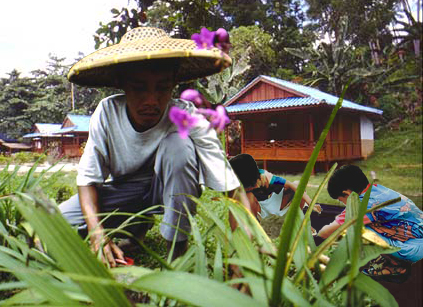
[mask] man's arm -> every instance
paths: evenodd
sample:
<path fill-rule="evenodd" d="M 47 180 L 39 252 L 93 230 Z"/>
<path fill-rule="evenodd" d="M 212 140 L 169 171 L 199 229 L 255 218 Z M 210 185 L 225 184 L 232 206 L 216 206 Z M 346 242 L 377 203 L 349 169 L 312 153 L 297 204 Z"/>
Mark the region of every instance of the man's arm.
<path fill-rule="evenodd" d="M 104 233 L 104 228 L 100 223 L 100 219 L 98 215 L 99 211 L 99 205 L 97 188 L 93 185 L 86 186 L 78 186 L 78 191 L 81 210 L 84 216 L 90 236 L 91 246 L 96 253 L 101 247 L 103 250 L 102 259 L 110 264 L 111 267 L 115 267 L 116 263 L 115 258 L 120 259 L 124 261 L 123 252 L 110 240 L 107 237 Z"/>
<path fill-rule="evenodd" d="M 306 202 L 309 206 L 311 204 L 312 200 L 309 195 L 305 192 L 304 193 L 301 200 L 303 200 L 300 205 L 300 207 L 302 210 Z M 287 188 L 293 190 L 295 193 L 297 189 L 297 185 L 287 180 L 286 179 L 285 188 Z M 321 208 L 319 205 L 315 205 L 315 206 L 313 209 L 314 211 L 321 212 Z"/>
<path fill-rule="evenodd" d="M 318 234 L 318 236 L 325 239 L 328 237 L 336 230 L 341 226 L 337 221 L 333 221 L 333 222 L 329 224 L 322 227 Z"/>
<path fill-rule="evenodd" d="M 254 193 L 245 193 L 245 191 L 240 187 L 238 187 L 238 188 L 229 192 L 228 196 L 240 202 L 249 211 L 250 211 L 256 218 L 259 211 L 260 213 L 260 206 L 253 194 Z M 229 221 L 232 231 L 234 231 L 238 225 L 235 219 L 231 213 L 229 213 Z M 251 194 L 255 198 L 253 199 L 251 198 Z"/>

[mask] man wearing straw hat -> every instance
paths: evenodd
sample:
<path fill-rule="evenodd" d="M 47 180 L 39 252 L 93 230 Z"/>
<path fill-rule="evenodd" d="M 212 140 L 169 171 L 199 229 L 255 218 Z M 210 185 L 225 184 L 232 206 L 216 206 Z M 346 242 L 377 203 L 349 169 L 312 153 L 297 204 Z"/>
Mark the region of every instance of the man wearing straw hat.
<path fill-rule="evenodd" d="M 221 71 L 231 63 L 229 56 L 216 48 L 198 49 L 194 41 L 170 38 L 164 31 L 156 28 L 139 27 L 126 33 L 120 43 L 97 51 L 82 59 L 71 68 L 68 77 L 71 82 L 81 85 L 95 87 L 112 87 L 121 89 L 126 93 L 107 97 L 100 102 L 90 121 L 89 138 L 79 164 L 77 180 L 78 194 L 60 205 L 61 212 L 72 225 L 78 225 L 79 229 L 89 231 L 93 249 L 102 251 L 103 259 L 113 266 L 124 259 L 122 250 L 106 237 L 106 229 L 116 229 L 128 217 L 111 214 L 102 221 L 99 214 L 117 211 L 129 213 L 143 212 L 164 214 L 160 230 L 170 249 L 174 240 L 174 258 L 184 253 L 187 247 L 187 236 L 191 230 L 185 208 L 195 214 L 195 204 L 186 195 L 200 196 L 202 184 L 218 191 L 235 191 L 240 185 L 228 162 L 215 132 L 205 119 L 200 119 L 187 138 L 182 138 L 178 135 L 176 126 L 169 120 L 169 110 L 173 105 L 193 114 L 195 108 L 191 102 L 171 99 L 172 92 L 177 83 L 207 76 Z M 141 238 L 148 228 L 143 224 L 134 223 L 127 229 Z M 241 192 L 241 198 L 246 196 Z"/>

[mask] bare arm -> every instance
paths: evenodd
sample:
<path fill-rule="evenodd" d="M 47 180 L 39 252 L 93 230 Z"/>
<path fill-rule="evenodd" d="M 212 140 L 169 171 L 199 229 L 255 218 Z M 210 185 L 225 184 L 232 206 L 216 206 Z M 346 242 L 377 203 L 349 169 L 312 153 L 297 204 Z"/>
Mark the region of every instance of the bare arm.
<path fill-rule="evenodd" d="M 325 239 L 331 235 L 331 234 L 341 226 L 338 222 L 334 221 L 333 222 L 329 224 L 322 227 L 318 234 L 320 237 Z"/>
<path fill-rule="evenodd" d="M 300 205 L 300 207 L 302 210 L 306 202 L 309 206 L 311 204 L 312 200 L 306 192 L 305 191 L 302 197 L 302 201 Z M 285 184 L 285 187 L 294 191 L 294 193 L 297 189 L 297 185 L 287 180 Z M 321 212 L 321 208 L 320 206 L 316 204 L 313 209 L 313 211 Z"/>
<path fill-rule="evenodd" d="M 257 217 L 257 213 L 260 212 L 260 207 L 257 201 L 252 193 L 245 193 L 245 191 L 240 187 L 236 189 L 229 192 L 229 197 L 241 202 L 242 205 L 256 217 Z M 232 231 L 234 231 L 238 225 L 235 219 L 231 213 L 229 215 L 229 220 Z M 254 198 L 253 200 L 251 196 L 251 194 Z"/>
<path fill-rule="evenodd" d="M 98 193 L 96 186 L 89 186 L 78 186 L 78 191 L 81 210 L 85 218 L 90 235 L 91 247 L 96 253 L 101 247 L 103 250 L 103 261 L 107 261 L 111 267 L 115 267 L 116 263 L 115 258 L 124 260 L 123 253 L 112 241 L 108 239 L 104 233 L 104 229 L 100 223 L 100 218 L 98 217 L 99 209 Z"/>

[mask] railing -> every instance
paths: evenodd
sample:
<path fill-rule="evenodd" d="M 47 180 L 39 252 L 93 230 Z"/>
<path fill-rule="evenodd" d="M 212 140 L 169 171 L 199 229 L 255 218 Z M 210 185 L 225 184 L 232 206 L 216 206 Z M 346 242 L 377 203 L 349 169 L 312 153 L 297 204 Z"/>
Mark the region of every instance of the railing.
<path fill-rule="evenodd" d="M 316 144 L 316 141 L 300 140 L 289 140 L 267 141 L 245 140 L 242 152 L 250 154 L 257 160 L 268 160 L 291 161 L 308 161 L 309 158 Z M 330 141 L 325 143 L 320 152 L 318 157 L 318 161 L 343 160 L 343 159 L 360 158 L 361 156 L 361 145 L 359 141 Z"/>

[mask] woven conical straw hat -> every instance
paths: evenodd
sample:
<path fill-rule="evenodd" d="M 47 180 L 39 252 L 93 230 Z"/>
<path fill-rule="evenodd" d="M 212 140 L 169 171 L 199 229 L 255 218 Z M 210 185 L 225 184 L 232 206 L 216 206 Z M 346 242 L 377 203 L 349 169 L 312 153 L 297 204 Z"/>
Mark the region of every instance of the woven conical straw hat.
<path fill-rule="evenodd" d="M 68 74 L 68 78 L 71 82 L 81 85 L 93 87 L 115 87 L 115 69 L 119 64 L 133 62 L 138 62 L 155 59 L 172 58 L 180 58 L 180 67 L 176 75 L 177 82 L 184 82 L 207 76 L 221 71 L 232 64 L 229 56 L 217 48 L 209 49 L 198 49 L 196 44 L 193 40 L 172 38 L 164 31 L 158 28 L 146 27 L 138 27 L 129 31 L 124 35 L 119 43 L 99 50 L 90 54 L 79 61 L 71 68 Z"/>

